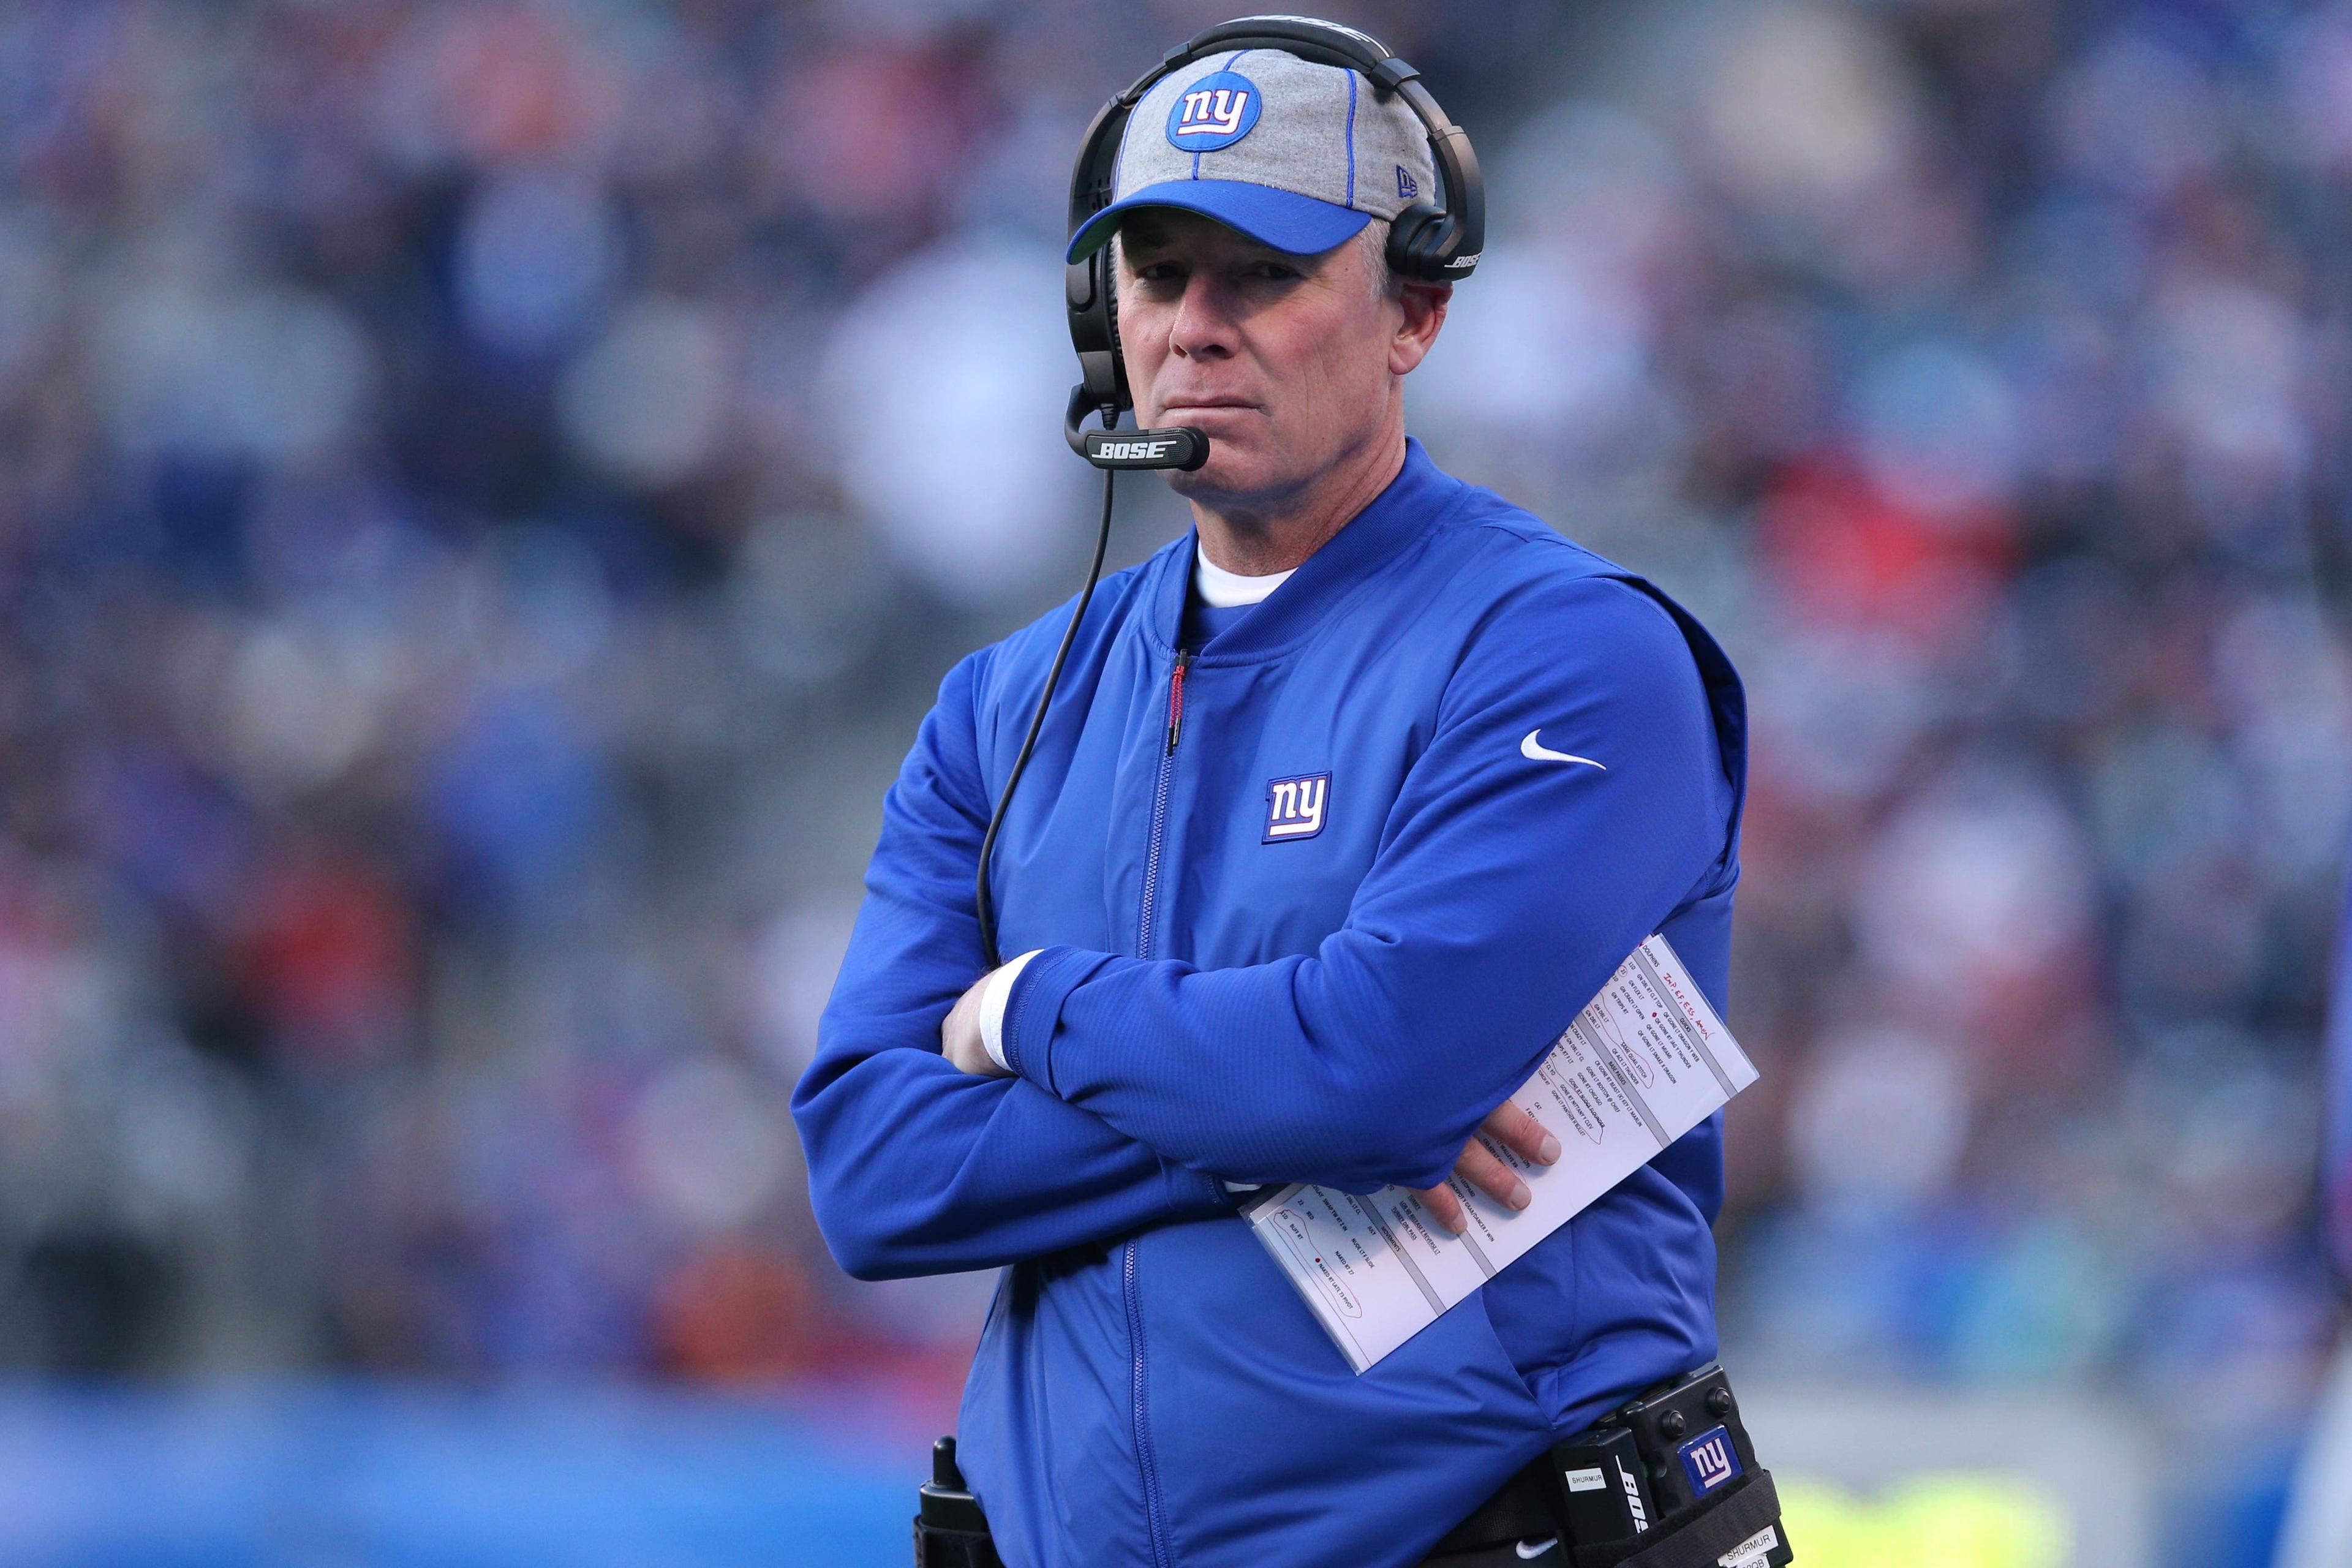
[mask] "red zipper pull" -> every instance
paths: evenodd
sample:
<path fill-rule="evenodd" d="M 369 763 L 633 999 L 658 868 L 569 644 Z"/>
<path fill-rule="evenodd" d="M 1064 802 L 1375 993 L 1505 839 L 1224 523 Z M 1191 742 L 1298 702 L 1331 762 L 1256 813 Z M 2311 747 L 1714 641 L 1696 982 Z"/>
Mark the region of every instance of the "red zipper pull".
<path fill-rule="evenodd" d="M 1180 651 L 1171 672 L 1170 703 L 1170 714 L 1166 752 L 1171 754 L 1175 751 L 1181 731 L 1184 679 L 1192 656 L 1189 650 Z"/>

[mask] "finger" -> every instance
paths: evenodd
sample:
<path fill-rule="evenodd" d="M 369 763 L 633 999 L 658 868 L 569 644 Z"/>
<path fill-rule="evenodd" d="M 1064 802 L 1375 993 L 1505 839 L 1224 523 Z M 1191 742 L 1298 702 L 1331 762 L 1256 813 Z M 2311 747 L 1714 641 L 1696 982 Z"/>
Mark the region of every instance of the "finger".
<path fill-rule="evenodd" d="M 1480 1130 L 1525 1159 L 1538 1164 L 1551 1164 L 1559 1159 L 1562 1151 L 1559 1140 L 1517 1103 L 1507 1100 L 1486 1118 Z"/>
<path fill-rule="evenodd" d="M 1457 1195 L 1449 1185 L 1442 1184 L 1435 1188 L 1419 1191 L 1416 1194 L 1432 1215 L 1449 1232 L 1457 1236 L 1466 1233 L 1467 1221 Z"/>
<path fill-rule="evenodd" d="M 1514 1209 L 1525 1209 L 1532 1200 L 1531 1191 L 1518 1174 L 1475 1139 L 1465 1150 L 1455 1163 L 1455 1173 L 1492 1197 Z"/>

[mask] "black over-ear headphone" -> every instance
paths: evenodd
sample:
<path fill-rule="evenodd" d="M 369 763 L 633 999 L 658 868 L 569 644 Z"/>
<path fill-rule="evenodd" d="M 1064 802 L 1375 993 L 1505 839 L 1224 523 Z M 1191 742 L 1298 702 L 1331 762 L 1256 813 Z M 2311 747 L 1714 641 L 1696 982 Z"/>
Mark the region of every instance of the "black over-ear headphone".
<path fill-rule="evenodd" d="M 1426 129 L 1444 202 L 1413 202 L 1393 218 L 1385 253 L 1393 273 L 1429 282 L 1467 278 L 1480 260 L 1484 230 L 1484 184 L 1466 133 L 1448 121 L 1412 68 L 1368 34 L 1327 21 L 1287 16 L 1259 16 L 1219 24 L 1175 49 L 1103 107 L 1089 127 L 1073 174 L 1069 209 L 1072 236 L 1113 199 L 1117 158 L 1131 111 L 1151 87 L 1171 72 L 1208 55 L 1229 49 L 1268 48 L 1365 75 L 1380 95 L 1399 94 Z M 1123 468 L 1198 469 L 1210 454 L 1207 434 L 1191 426 L 1122 432 L 1111 428 L 1132 403 L 1118 342 L 1109 245 L 1066 268 L 1066 303 L 1083 378 L 1072 390 L 1066 412 L 1066 436 L 1072 448 L 1105 472 L 1104 501 L 1092 564 L 984 835 L 978 857 L 975 910 L 985 967 L 1000 966 L 990 873 L 992 850 L 1014 790 L 1025 770 L 1104 562 L 1113 503 L 1115 471 Z M 1100 413 L 1101 429 L 1081 430 L 1089 412 Z"/>
<path fill-rule="evenodd" d="M 1381 96 L 1398 94 L 1426 128 L 1444 202 L 1415 201 L 1394 216 L 1386 248 L 1389 266 L 1399 276 L 1430 281 L 1453 281 L 1468 277 L 1481 258 L 1485 218 L 1483 180 L 1466 133 L 1446 118 L 1412 68 L 1368 34 L 1328 21 L 1288 16 L 1258 16 L 1219 24 L 1174 49 L 1100 110 L 1089 127 L 1074 171 L 1069 203 L 1071 235 L 1112 201 L 1118 153 L 1132 110 L 1158 81 L 1191 63 L 1223 50 L 1273 49 L 1317 63 L 1361 72 Z M 1111 248 L 1108 244 L 1066 268 L 1066 305 L 1082 374 L 1066 409 L 1066 435 L 1073 449 L 1099 467 L 1197 468 L 1208 456 L 1205 434 L 1189 427 L 1109 434 L 1119 415 L 1133 406 L 1118 337 Z M 1102 415 L 1102 432 L 1082 432 L 1082 421 L 1092 411 Z"/>

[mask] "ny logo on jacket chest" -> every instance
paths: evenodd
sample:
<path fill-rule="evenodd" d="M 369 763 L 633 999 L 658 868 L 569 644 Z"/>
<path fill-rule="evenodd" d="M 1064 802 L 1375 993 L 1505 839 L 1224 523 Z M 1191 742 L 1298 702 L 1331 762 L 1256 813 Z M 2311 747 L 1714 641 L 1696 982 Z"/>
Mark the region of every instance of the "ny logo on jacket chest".
<path fill-rule="evenodd" d="M 1271 780 L 1266 786 L 1267 813 L 1261 843 L 1273 843 L 1313 837 L 1321 832 L 1325 824 L 1329 772 L 1326 772 Z"/>

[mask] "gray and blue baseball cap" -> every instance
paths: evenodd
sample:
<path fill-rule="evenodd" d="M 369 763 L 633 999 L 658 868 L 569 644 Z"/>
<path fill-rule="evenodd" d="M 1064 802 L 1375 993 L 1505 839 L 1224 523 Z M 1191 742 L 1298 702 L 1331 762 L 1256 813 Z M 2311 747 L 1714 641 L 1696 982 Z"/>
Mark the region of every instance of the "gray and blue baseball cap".
<path fill-rule="evenodd" d="M 1192 62 L 1153 85 L 1128 120 L 1115 171 L 1112 200 L 1073 236 L 1066 258 L 1076 262 L 1107 244 L 1124 213 L 1141 207 L 1173 207 L 1202 214 L 1276 250 L 1301 255 L 1326 251 L 1358 234 L 1373 218 L 1391 219 L 1413 201 L 1439 199 L 1426 130 L 1400 97 L 1380 95 L 1362 73 L 1265 48 L 1236 50 Z"/>

